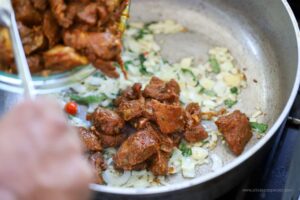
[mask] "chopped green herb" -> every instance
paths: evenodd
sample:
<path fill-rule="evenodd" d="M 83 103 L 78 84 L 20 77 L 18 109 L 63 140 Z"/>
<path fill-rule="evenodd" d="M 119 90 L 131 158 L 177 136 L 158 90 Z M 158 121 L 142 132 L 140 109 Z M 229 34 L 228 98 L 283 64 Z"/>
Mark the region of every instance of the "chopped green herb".
<path fill-rule="evenodd" d="M 221 69 L 220 70 L 220 66 L 216 58 L 212 57 L 209 59 L 209 62 L 213 72 L 217 74 L 220 73 Z"/>
<path fill-rule="evenodd" d="M 204 87 L 200 86 L 199 92 L 200 94 L 204 93 L 205 89 Z"/>
<path fill-rule="evenodd" d="M 132 65 L 134 63 L 131 61 L 125 61 L 124 64 L 125 69 L 128 71 L 129 69 L 128 65 Z"/>
<path fill-rule="evenodd" d="M 148 29 L 150 25 L 157 23 L 157 21 L 151 21 L 146 23 L 145 22 L 144 27 Z"/>
<path fill-rule="evenodd" d="M 238 88 L 236 87 L 232 87 L 230 90 L 231 93 L 234 94 L 238 94 Z"/>
<path fill-rule="evenodd" d="M 136 35 L 135 34 L 134 39 L 138 40 L 142 39 L 145 35 L 150 34 L 151 34 L 151 31 L 148 29 L 142 28 L 144 29 L 140 29 Z"/>
<path fill-rule="evenodd" d="M 236 100 L 226 99 L 224 102 L 225 105 L 230 108 L 238 102 Z"/>
<path fill-rule="evenodd" d="M 84 96 L 80 96 L 76 94 L 71 94 L 70 97 L 70 99 L 78 103 L 78 104 L 87 105 L 95 103 L 101 103 L 99 102 L 103 101 L 107 99 L 107 96 L 105 94 L 97 95 Z"/>
<path fill-rule="evenodd" d="M 192 151 L 190 147 L 189 149 L 186 145 L 187 144 L 181 143 L 180 142 L 179 149 L 182 153 L 183 156 L 188 157 L 192 155 Z"/>
<path fill-rule="evenodd" d="M 216 96 L 216 93 L 214 91 L 210 90 L 208 90 L 204 89 L 203 93 L 208 96 L 212 96 L 210 97 Z"/>
<path fill-rule="evenodd" d="M 141 74 L 146 75 L 151 75 L 151 73 L 147 71 L 146 67 L 145 67 L 144 63 L 146 60 L 145 56 L 143 55 L 145 54 L 140 54 L 139 56 L 140 66 L 140 70 L 139 70 Z"/>
<path fill-rule="evenodd" d="M 185 68 L 181 68 L 182 73 L 186 74 L 190 74 L 188 75 L 192 76 L 193 80 L 196 81 L 196 77 L 190 69 Z"/>
<path fill-rule="evenodd" d="M 266 124 L 254 122 L 250 122 L 251 128 L 255 131 L 261 133 L 265 133 L 267 131 L 268 127 L 268 125 Z"/>

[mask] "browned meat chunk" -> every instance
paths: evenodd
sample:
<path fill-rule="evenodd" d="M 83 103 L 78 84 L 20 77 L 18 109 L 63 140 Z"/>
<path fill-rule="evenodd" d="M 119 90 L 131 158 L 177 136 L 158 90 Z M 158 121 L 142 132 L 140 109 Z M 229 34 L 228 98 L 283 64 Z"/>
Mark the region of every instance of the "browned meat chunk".
<path fill-rule="evenodd" d="M 21 35 L 22 42 L 26 55 L 28 55 L 36 51 L 45 47 L 46 43 L 45 38 L 43 34 L 42 29 L 40 26 L 33 27 L 32 29 L 27 27 L 23 24 L 22 23 L 18 23 L 18 28 L 20 32 L 20 37 Z"/>
<path fill-rule="evenodd" d="M 32 55 L 28 57 L 27 56 L 27 60 L 30 70 L 31 73 L 37 73 L 43 70 L 43 60 L 41 55 Z"/>
<path fill-rule="evenodd" d="M 138 130 L 145 129 L 147 126 L 149 122 L 149 119 L 144 117 L 139 117 L 141 118 L 136 118 L 130 121 L 131 125 L 136 129 Z"/>
<path fill-rule="evenodd" d="M 161 103 L 155 100 L 152 100 L 152 102 L 154 113 L 156 120 L 157 123 L 162 133 L 169 134 L 176 132 L 178 132 L 183 131 L 185 124 L 184 110 L 178 105 L 170 105 Z"/>
<path fill-rule="evenodd" d="M 93 113 L 88 115 L 86 119 L 90 120 L 98 131 L 103 133 L 107 135 L 116 135 L 120 133 L 120 131 L 124 126 L 124 121 L 116 112 L 103 108 L 99 107 L 95 109 L 95 110 Z"/>
<path fill-rule="evenodd" d="M 118 147 L 126 140 L 127 136 L 126 134 L 111 135 L 107 135 L 97 132 L 97 134 L 101 141 L 102 146 L 105 148 L 114 147 Z"/>
<path fill-rule="evenodd" d="M 207 133 L 201 124 L 200 124 L 196 126 L 194 126 L 192 127 L 186 130 L 185 129 L 184 136 L 185 140 L 191 143 L 195 143 L 205 139 L 209 136 L 208 135 Z"/>
<path fill-rule="evenodd" d="M 148 123 L 146 126 L 147 130 L 151 131 L 152 134 L 156 137 L 159 142 L 160 150 L 166 155 L 170 155 L 172 152 L 175 145 L 174 144 L 173 140 L 169 135 L 163 134 L 160 130 L 156 125 L 152 123 Z"/>
<path fill-rule="evenodd" d="M 131 87 L 129 87 L 121 93 L 121 94 L 114 102 L 115 105 L 118 106 L 123 102 L 125 101 L 125 102 L 127 101 L 140 99 L 142 95 L 142 90 L 141 92 L 142 86 L 140 83 L 136 83 Z"/>
<path fill-rule="evenodd" d="M 162 102 L 174 103 L 178 103 L 179 98 L 180 88 L 178 84 L 175 80 L 172 79 L 171 81 L 165 83 L 165 82 L 156 77 L 152 77 L 149 84 L 146 86 L 143 93 L 145 97 L 152 98 Z"/>
<path fill-rule="evenodd" d="M 132 167 L 131 171 L 132 170 L 138 171 L 146 169 L 148 165 L 146 161 L 145 162 L 132 166 Z"/>
<path fill-rule="evenodd" d="M 14 55 L 13 57 L 12 47 L 8 30 L 6 28 L 2 27 L 0 27 L 0 63 L 0 67 L 2 70 L 6 70 L 14 61 Z"/>
<path fill-rule="evenodd" d="M 128 101 L 124 101 L 119 105 L 118 109 L 118 113 L 120 113 L 121 117 L 126 121 L 128 121 L 134 118 L 142 116 L 144 108 L 145 102 L 144 98 L 139 98 L 141 99 Z"/>
<path fill-rule="evenodd" d="M 74 48 L 79 51 L 84 52 L 92 63 L 93 63 L 95 67 L 100 69 L 107 75 L 115 78 L 118 74 L 115 67 L 112 62 L 119 58 L 122 48 L 121 43 L 121 39 L 112 34 L 108 32 L 100 32 L 102 33 L 94 32 L 87 32 L 76 30 L 71 32 L 69 31 L 65 32 L 63 36 L 64 42 L 65 44 Z"/>
<path fill-rule="evenodd" d="M 88 62 L 87 58 L 82 56 L 77 53 L 76 52 L 73 48 L 64 46 L 56 46 L 44 53 L 43 58 L 44 58 L 45 66 L 46 69 L 50 69 L 54 71 L 63 71 L 69 69 L 71 69 L 77 66 L 83 65 L 88 63 Z"/>
<path fill-rule="evenodd" d="M 101 153 L 99 152 L 95 152 L 97 153 L 94 153 L 89 156 L 89 160 L 91 164 L 95 171 L 95 173 L 94 171 L 95 177 L 94 182 L 98 184 L 103 184 L 104 182 L 104 181 L 101 174 L 102 174 L 102 170 L 103 172 L 106 168 L 107 167 L 103 157 Z"/>
<path fill-rule="evenodd" d="M 191 127 L 196 126 L 200 123 L 201 119 L 201 112 L 200 107 L 198 103 L 191 103 L 187 105 L 186 110 L 186 115 L 187 121 L 186 125 L 188 128 Z"/>
<path fill-rule="evenodd" d="M 73 19 L 67 16 L 67 8 L 68 10 L 67 4 L 65 4 L 64 0 L 49 0 L 50 5 L 51 9 L 54 14 L 54 15 L 58 22 L 62 27 L 67 28 L 73 23 Z"/>
<path fill-rule="evenodd" d="M 156 176 L 162 176 L 167 175 L 168 171 L 168 158 L 163 153 L 159 152 L 154 156 L 153 160 L 152 160 L 149 168 L 152 173 Z"/>
<path fill-rule="evenodd" d="M 153 136 L 149 130 L 143 130 L 130 135 L 128 138 L 121 146 L 115 156 L 114 159 L 115 164 L 117 168 L 127 170 L 132 170 L 135 165 L 142 163 L 146 160 L 148 159 L 158 151 L 159 145 L 159 144 L 155 136 Z"/>
<path fill-rule="evenodd" d="M 82 21 L 86 23 L 91 25 L 95 25 L 98 19 L 98 4 L 96 3 L 93 3 L 86 5 L 82 10 L 77 13 L 78 18 Z"/>
<path fill-rule="evenodd" d="M 93 133 L 94 132 L 83 127 L 79 127 L 78 130 L 79 136 L 81 140 L 84 144 L 87 149 L 87 150 L 92 151 L 100 151 L 102 150 L 102 146 L 100 141 L 98 137 Z"/>
<path fill-rule="evenodd" d="M 251 127 L 248 119 L 246 115 L 242 113 L 238 110 L 237 110 L 232 113 L 226 116 L 220 117 L 216 122 L 216 126 L 217 124 L 218 128 L 223 135 L 232 152 L 236 155 L 240 155 L 244 149 L 245 146 L 252 136 Z"/>
<path fill-rule="evenodd" d="M 47 10 L 46 9 L 48 5 L 48 0 L 31 0 L 31 2 L 34 8 L 41 11 Z"/>
<path fill-rule="evenodd" d="M 42 28 L 43 30 L 43 32 L 48 41 L 48 46 L 51 48 L 57 44 L 61 38 L 60 35 L 60 28 L 58 24 L 57 23 L 56 19 L 55 19 L 50 11 L 47 11 L 44 15 Z"/>
<path fill-rule="evenodd" d="M 42 16 L 41 15 L 33 6 L 30 0 L 13 0 L 12 3 L 16 15 L 16 19 L 19 21 L 20 21 L 28 26 L 39 25 L 42 20 Z"/>

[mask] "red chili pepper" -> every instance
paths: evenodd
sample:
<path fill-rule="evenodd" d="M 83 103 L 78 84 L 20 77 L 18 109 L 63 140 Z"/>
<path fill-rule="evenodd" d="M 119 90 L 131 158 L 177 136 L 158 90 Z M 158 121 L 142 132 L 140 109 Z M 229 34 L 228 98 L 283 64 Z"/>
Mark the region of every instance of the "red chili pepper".
<path fill-rule="evenodd" d="M 142 54 L 146 57 L 149 53 L 150 52 L 145 52 Z"/>
<path fill-rule="evenodd" d="M 78 107 L 76 103 L 74 102 L 69 102 L 65 104 L 65 108 L 64 108 L 66 113 L 70 114 L 71 115 L 76 115 L 78 111 Z"/>

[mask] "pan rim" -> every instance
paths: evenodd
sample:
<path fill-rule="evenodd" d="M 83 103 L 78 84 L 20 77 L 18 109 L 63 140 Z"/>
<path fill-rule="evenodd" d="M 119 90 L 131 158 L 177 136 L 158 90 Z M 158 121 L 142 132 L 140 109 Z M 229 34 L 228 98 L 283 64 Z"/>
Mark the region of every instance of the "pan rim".
<path fill-rule="evenodd" d="M 98 192 L 123 195 L 147 195 L 165 193 L 183 189 L 204 183 L 205 182 L 212 180 L 232 170 L 248 159 L 253 155 L 267 143 L 272 137 L 279 128 L 282 123 L 287 116 L 295 100 L 300 83 L 300 64 L 299 60 L 300 56 L 300 36 L 298 23 L 290 6 L 286 0 L 281 0 L 290 18 L 293 25 L 294 31 L 296 36 L 298 56 L 297 65 L 297 71 L 294 84 L 288 100 L 284 108 L 279 116 L 271 128 L 263 138 L 262 138 L 253 146 L 247 151 L 240 156 L 236 158 L 231 162 L 226 165 L 219 170 L 197 177 L 188 181 L 183 182 L 170 185 L 157 187 L 147 188 L 126 188 L 116 187 L 94 184 L 90 184 L 90 189 L 94 191 Z"/>

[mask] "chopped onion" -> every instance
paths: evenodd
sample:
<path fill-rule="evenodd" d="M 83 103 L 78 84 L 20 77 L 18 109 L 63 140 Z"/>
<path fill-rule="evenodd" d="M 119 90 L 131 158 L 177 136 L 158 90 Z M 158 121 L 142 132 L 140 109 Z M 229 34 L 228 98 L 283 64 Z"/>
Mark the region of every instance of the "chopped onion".
<path fill-rule="evenodd" d="M 212 155 L 210 156 L 212 160 L 212 170 L 215 171 L 219 169 L 223 166 L 223 163 L 221 159 L 218 155 L 214 154 L 210 154 Z"/>
<path fill-rule="evenodd" d="M 125 184 L 129 179 L 131 175 L 131 172 L 129 171 L 125 171 L 122 173 L 119 172 L 115 170 L 114 169 L 113 167 L 109 167 L 108 169 L 103 172 L 103 178 L 105 182 L 109 185 L 114 186 L 121 186 Z"/>

